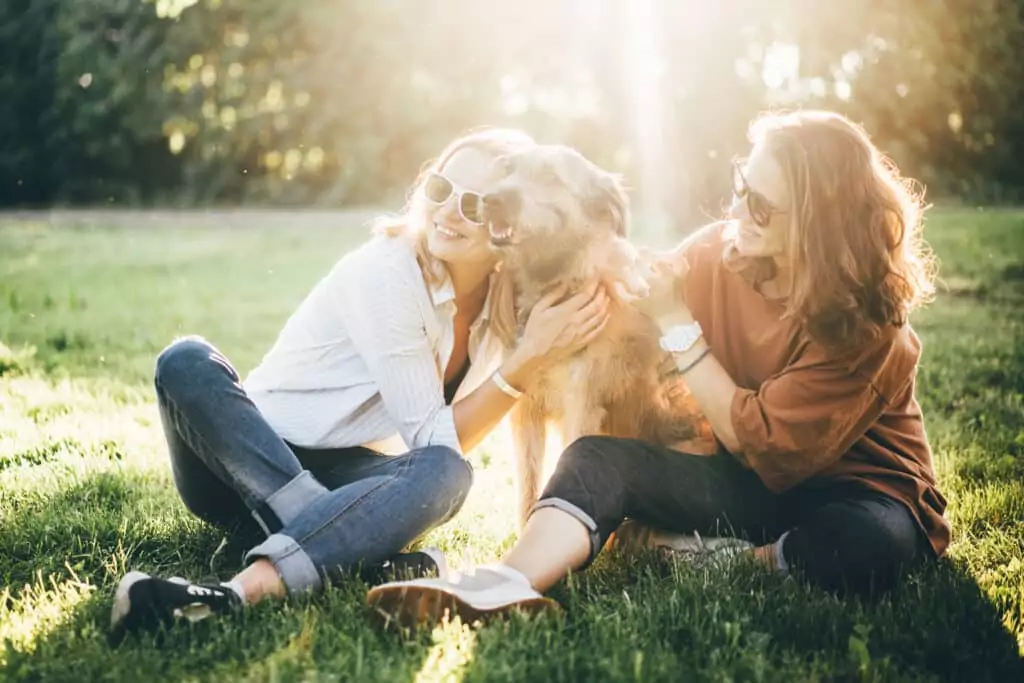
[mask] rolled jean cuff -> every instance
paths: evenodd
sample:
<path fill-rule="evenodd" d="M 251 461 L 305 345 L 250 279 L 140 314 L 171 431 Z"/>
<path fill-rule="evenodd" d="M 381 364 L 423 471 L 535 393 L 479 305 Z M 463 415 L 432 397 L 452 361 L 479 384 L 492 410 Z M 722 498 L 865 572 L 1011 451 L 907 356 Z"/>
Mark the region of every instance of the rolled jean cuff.
<path fill-rule="evenodd" d="M 268 535 L 275 533 L 288 524 L 314 500 L 327 493 L 327 489 L 314 478 L 310 471 L 303 470 L 291 480 L 268 497 L 260 507 L 253 511 L 253 516 Z M 270 515 L 265 514 L 269 509 Z M 269 520 L 268 517 L 277 517 Z"/>
<path fill-rule="evenodd" d="M 576 505 L 562 498 L 552 497 L 539 500 L 530 510 L 530 515 L 540 509 L 550 507 L 558 509 L 568 514 L 584 525 L 588 532 L 590 543 L 590 551 L 586 561 L 581 569 L 590 565 L 601 549 L 603 545 L 597 525 L 592 517 Z"/>
<path fill-rule="evenodd" d="M 322 577 L 308 554 L 289 536 L 281 534 L 272 534 L 264 541 L 246 553 L 244 560 L 247 565 L 258 559 L 267 559 L 275 566 L 290 595 L 310 591 L 319 591 L 323 584 Z"/>

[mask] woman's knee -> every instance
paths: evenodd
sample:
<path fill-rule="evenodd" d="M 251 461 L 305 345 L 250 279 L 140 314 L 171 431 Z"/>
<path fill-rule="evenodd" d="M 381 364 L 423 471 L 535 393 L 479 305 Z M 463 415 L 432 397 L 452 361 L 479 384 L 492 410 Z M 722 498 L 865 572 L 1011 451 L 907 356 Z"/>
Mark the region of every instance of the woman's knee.
<path fill-rule="evenodd" d="M 154 376 L 155 382 L 158 387 L 165 387 L 174 383 L 179 379 L 193 374 L 196 368 L 209 361 L 211 353 L 215 352 L 214 347 L 201 337 L 195 335 L 176 339 L 161 352 L 157 358 Z"/>
<path fill-rule="evenodd" d="M 886 499 L 866 499 L 840 502 L 825 506 L 787 534 L 780 549 L 786 563 L 815 583 L 829 590 L 869 593 L 887 590 L 894 586 L 905 573 L 926 555 L 925 541 L 910 512 L 898 502 Z"/>
<path fill-rule="evenodd" d="M 554 472 L 549 480 L 543 497 L 565 486 L 573 488 L 585 481 L 590 488 L 596 487 L 606 491 L 611 488 L 618 492 L 626 490 L 632 480 L 630 461 L 628 449 L 622 449 L 623 440 L 614 437 L 602 436 L 583 436 L 572 442 L 560 455 Z"/>
<path fill-rule="evenodd" d="M 627 467 L 623 466 L 626 454 L 619 446 L 621 440 L 610 437 L 596 436 L 584 436 L 571 443 L 563 452 L 553 473 L 540 497 L 541 502 L 556 499 L 569 503 L 594 519 L 610 516 L 616 518 L 615 527 L 620 523 L 632 479 Z"/>
<path fill-rule="evenodd" d="M 572 442 L 563 452 L 558 461 L 558 469 L 575 470 L 581 467 L 591 469 L 597 467 L 603 468 L 614 467 L 622 459 L 620 450 L 617 446 L 620 440 L 614 437 L 589 435 L 578 438 Z"/>
<path fill-rule="evenodd" d="M 179 399 L 188 395 L 190 391 L 207 385 L 211 371 L 222 374 L 226 372 L 232 381 L 237 381 L 236 375 L 228 362 L 215 347 L 201 337 L 192 336 L 177 339 L 161 352 L 156 361 L 154 380 L 157 390 Z"/>
<path fill-rule="evenodd" d="M 419 484 L 433 489 L 430 497 L 444 509 L 443 518 L 447 519 L 455 515 L 465 502 L 473 483 L 474 473 L 472 465 L 455 449 L 442 445 L 432 445 L 409 452 L 410 466 L 415 472 L 414 476 Z"/>

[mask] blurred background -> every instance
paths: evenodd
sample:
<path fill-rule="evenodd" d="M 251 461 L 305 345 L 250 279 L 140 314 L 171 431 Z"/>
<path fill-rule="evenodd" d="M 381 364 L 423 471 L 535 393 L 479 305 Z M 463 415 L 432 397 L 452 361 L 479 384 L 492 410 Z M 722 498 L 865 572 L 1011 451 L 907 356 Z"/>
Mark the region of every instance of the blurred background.
<path fill-rule="evenodd" d="M 0 206 L 283 207 L 398 206 L 420 166 L 456 134 L 484 124 L 517 126 L 543 141 L 573 144 L 599 164 L 625 174 L 639 214 L 654 224 L 679 225 L 717 214 L 728 188 L 728 161 L 746 149 L 746 123 L 764 108 L 831 107 L 864 124 L 883 150 L 928 187 L 929 199 L 992 203 L 1018 202 L 1024 189 L 1024 0 L 514 0 L 2 0 L 0 12 Z"/>

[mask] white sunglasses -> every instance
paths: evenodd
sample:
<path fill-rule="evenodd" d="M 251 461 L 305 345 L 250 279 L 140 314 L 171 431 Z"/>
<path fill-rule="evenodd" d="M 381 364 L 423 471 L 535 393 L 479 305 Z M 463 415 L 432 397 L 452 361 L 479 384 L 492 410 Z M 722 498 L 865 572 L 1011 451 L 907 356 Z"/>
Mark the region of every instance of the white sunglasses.
<path fill-rule="evenodd" d="M 438 172 L 430 171 L 423 186 L 423 191 L 426 199 L 436 205 L 444 204 L 453 194 L 457 194 L 459 215 L 469 223 L 476 225 L 482 225 L 486 222 L 482 219 L 483 197 L 479 193 L 459 187 L 452 181 Z"/>

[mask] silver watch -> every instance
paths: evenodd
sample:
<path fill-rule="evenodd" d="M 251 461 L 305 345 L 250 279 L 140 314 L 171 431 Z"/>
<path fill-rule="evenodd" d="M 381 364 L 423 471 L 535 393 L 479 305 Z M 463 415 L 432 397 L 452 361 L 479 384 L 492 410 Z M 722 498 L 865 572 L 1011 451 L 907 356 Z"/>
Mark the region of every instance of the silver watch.
<path fill-rule="evenodd" d="M 660 347 L 664 350 L 673 353 L 682 353 L 688 351 L 703 335 L 703 331 L 699 323 L 695 321 L 692 323 L 674 326 L 668 329 L 660 339 Z"/>

